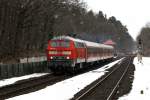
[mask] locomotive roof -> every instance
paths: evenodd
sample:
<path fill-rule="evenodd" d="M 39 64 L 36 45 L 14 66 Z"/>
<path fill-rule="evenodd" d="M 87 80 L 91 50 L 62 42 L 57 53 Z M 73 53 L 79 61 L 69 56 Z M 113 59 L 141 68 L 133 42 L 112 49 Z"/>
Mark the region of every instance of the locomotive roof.
<path fill-rule="evenodd" d="M 57 36 L 59 37 L 55 37 L 51 40 L 61 39 L 65 39 L 70 40 L 77 42 L 84 43 L 88 46 L 95 47 L 103 47 L 113 49 L 113 47 L 108 45 L 97 43 L 88 41 L 75 38 L 68 36 Z"/>

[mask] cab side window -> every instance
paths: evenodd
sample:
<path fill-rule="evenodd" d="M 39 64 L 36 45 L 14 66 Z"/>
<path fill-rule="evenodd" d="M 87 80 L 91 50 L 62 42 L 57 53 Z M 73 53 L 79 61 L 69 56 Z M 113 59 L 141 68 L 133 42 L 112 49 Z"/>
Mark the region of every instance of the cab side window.
<path fill-rule="evenodd" d="M 84 48 L 84 44 L 79 42 L 75 42 L 75 47 L 78 48 Z"/>

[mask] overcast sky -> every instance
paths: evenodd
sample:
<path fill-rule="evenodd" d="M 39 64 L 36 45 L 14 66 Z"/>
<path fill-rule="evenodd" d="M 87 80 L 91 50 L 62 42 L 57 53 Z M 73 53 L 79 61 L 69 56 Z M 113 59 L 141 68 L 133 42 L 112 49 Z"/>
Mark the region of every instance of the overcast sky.
<path fill-rule="evenodd" d="M 148 0 L 85 0 L 83 1 L 87 2 L 89 10 L 91 9 L 95 12 L 102 11 L 105 15 L 106 13 L 107 17 L 114 16 L 119 20 L 121 21 L 123 25 L 126 25 L 129 31 L 129 32 L 134 39 L 135 39 L 137 35 L 138 35 L 142 27 L 145 26 L 146 23 L 150 22 L 150 1 Z"/>

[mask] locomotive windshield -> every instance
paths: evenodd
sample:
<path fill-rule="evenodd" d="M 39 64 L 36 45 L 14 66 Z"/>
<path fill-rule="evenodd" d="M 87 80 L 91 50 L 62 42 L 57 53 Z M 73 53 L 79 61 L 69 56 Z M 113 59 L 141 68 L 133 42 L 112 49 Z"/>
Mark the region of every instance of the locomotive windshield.
<path fill-rule="evenodd" d="M 70 47 L 70 41 L 68 40 L 55 40 L 50 42 L 51 47 Z"/>

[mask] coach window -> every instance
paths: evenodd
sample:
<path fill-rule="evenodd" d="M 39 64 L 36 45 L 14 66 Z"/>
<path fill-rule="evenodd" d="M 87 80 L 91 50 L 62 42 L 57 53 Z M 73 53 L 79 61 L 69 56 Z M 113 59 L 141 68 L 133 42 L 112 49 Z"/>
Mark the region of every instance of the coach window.
<path fill-rule="evenodd" d="M 90 47 L 88 47 L 88 51 L 87 51 L 90 56 L 92 53 L 92 48 Z"/>
<path fill-rule="evenodd" d="M 103 51 L 101 47 L 100 50 L 100 56 L 104 55 L 103 54 L 102 55 Z"/>
<path fill-rule="evenodd" d="M 105 56 L 105 49 L 103 47 L 103 56 Z"/>

